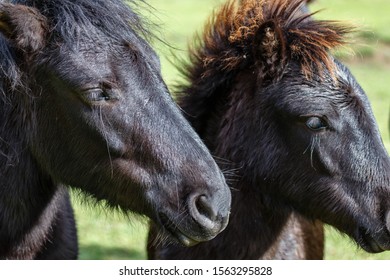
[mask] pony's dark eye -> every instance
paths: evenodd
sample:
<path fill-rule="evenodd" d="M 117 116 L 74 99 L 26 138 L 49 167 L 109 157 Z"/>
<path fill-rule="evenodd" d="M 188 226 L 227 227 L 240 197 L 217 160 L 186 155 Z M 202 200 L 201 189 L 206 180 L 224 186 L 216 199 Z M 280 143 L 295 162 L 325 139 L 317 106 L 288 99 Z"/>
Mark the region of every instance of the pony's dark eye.
<path fill-rule="evenodd" d="M 89 89 L 84 91 L 83 94 L 83 98 L 88 102 L 98 102 L 110 100 L 110 97 L 106 91 L 102 89 L 98 88 L 93 88 L 95 89 Z"/>
<path fill-rule="evenodd" d="M 326 122 L 326 121 L 319 117 L 308 117 L 305 123 L 308 128 L 314 131 L 317 131 L 322 130 L 327 128 L 328 126 Z"/>

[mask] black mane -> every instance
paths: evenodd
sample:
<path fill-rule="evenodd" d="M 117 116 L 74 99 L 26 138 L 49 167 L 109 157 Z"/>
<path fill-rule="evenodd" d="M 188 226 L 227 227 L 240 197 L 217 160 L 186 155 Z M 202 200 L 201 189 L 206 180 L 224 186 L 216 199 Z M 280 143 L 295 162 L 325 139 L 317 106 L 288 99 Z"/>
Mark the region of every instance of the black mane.
<path fill-rule="evenodd" d="M 137 1 L 127 1 L 127 6 L 123 1 L 111 0 L 97 0 L 93 1 L 85 0 L 45 0 L 41 1 L 27 0 L 16 0 L 12 3 L 18 4 L 22 4 L 36 8 L 45 16 L 49 19 L 52 28 L 52 32 L 56 33 L 66 41 L 71 41 L 77 38 L 83 30 L 87 33 L 91 31 L 90 27 L 97 26 L 105 33 L 105 35 L 115 39 L 125 39 L 129 36 L 132 36 L 135 32 L 140 36 L 147 38 L 150 36 L 150 31 L 145 27 L 146 21 L 133 11 L 129 5 L 133 4 Z"/>
<path fill-rule="evenodd" d="M 46 39 L 53 44 L 60 42 L 70 46 L 74 46 L 76 42 L 80 40 L 81 36 L 85 36 L 89 34 L 98 26 L 103 35 L 115 41 L 128 42 L 134 41 L 134 36 L 143 40 L 138 40 L 145 43 L 145 46 L 155 37 L 152 32 L 151 24 L 135 12 L 134 4 L 145 3 L 141 0 L 135 1 L 131 0 L 126 2 L 115 0 L 98 0 L 94 1 L 84 0 L 44 0 L 40 1 L 32 0 L 16 0 L 8 2 L 15 4 L 20 4 L 36 8 L 48 19 L 50 26 L 50 37 Z M 0 63 L 0 90 L 1 98 L 5 97 L 4 90 L 9 85 L 11 89 L 20 88 L 26 88 L 23 84 L 23 76 L 16 60 L 17 56 L 13 47 L 0 35 L 0 52 L 2 56 Z M 139 4 L 136 8 L 140 9 Z"/>

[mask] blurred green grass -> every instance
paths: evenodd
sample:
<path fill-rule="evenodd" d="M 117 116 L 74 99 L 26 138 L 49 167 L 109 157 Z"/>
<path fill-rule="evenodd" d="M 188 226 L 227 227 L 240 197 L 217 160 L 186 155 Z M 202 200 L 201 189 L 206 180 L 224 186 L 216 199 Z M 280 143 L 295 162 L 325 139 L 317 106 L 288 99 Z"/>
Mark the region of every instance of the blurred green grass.
<path fill-rule="evenodd" d="M 359 31 L 355 39 L 356 43 L 351 46 L 356 54 L 352 56 L 343 53 L 341 57 L 351 70 L 369 97 L 386 147 L 390 151 L 390 145 L 388 124 L 390 100 L 388 85 L 390 77 L 390 18 L 388 14 L 390 10 L 390 0 L 318 0 L 312 5 L 311 10 L 325 9 L 316 15 L 317 18 L 348 21 L 357 26 Z M 80 259 L 146 259 L 145 249 L 147 229 L 147 221 L 142 218 L 126 217 L 119 213 L 114 213 L 106 210 L 102 207 L 92 207 L 90 203 L 81 203 L 77 195 L 73 195 L 80 245 Z M 176 55 L 185 56 L 187 43 L 192 39 L 195 31 L 200 31 L 213 8 L 224 1 L 220 0 L 148 0 L 155 9 L 149 17 L 158 25 L 161 38 L 171 46 L 157 42 L 154 46 L 161 58 L 163 76 L 169 86 L 180 79 L 178 73 L 173 65 L 168 62 L 172 59 L 172 52 Z M 351 241 L 330 227 L 326 229 L 326 246 L 325 255 L 326 259 L 390 259 L 390 252 L 378 254 L 368 254 L 360 249 Z"/>

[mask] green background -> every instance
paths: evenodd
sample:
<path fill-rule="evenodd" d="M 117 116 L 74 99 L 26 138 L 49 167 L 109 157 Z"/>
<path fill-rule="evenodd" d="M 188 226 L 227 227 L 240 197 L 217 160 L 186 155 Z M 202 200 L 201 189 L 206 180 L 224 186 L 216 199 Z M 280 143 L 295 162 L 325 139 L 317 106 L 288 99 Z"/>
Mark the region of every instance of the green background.
<path fill-rule="evenodd" d="M 317 0 L 311 7 L 312 11 L 322 9 L 320 13 L 316 15 L 316 18 L 347 21 L 357 26 L 357 31 L 350 45 L 350 49 L 338 51 L 336 55 L 349 67 L 369 97 L 387 149 L 390 150 L 389 132 L 388 124 L 390 97 L 388 90 L 390 75 L 390 1 L 386 0 Z M 108 210 L 103 206 L 97 206 L 81 195 L 73 193 L 72 197 L 75 208 L 80 245 L 80 259 L 146 259 L 145 247 L 147 228 L 147 219 L 135 215 L 127 216 L 121 213 Z M 179 74 L 170 62 L 173 53 L 182 57 L 186 56 L 186 47 L 195 33 L 201 31 L 205 21 L 213 9 L 224 1 L 218 0 L 151 0 L 147 2 L 155 9 L 140 9 L 143 14 L 158 26 L 156 30 L 160 37 L 171 46 L 155 41 L 154 46 L 161 59 L 163 76 L 169 86 L 180 80 Z M 330 227 L 326 229 L 326 244 L 325 259 L 390 259 L 390 252 L 378 254 L 368 254 L 358 248 L 356 244 Z"/>

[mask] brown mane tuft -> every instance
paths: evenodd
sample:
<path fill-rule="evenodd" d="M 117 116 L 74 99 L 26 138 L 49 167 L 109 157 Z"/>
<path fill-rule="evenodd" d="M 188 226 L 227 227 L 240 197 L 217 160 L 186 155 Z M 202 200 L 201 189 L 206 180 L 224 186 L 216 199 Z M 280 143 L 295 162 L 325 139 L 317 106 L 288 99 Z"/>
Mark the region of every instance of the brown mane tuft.
<path fill-rule="evenodd" d="M 229 0 L 221 8 L 212 15 L 205 27 L 203 35 L 198 37 L 190 52 L 189 61 L 182 64 L 181 71 L 186 81 L 177 86 L 176 91 L 179 104 L 187 114 L 194 128 L 201 134 L 204 129 L 204 121 L 213 113 L 215 104 L 223 100 L 237 80 L 237 75 L 241 73 L 250 73 L 258 84 L 263 86 L 278 81 L 283 75 L 290 62 L 299 63 L 302 72 L 308 79 L 313 78 L 315 74 L 322 78 L 326 69 L 335 80 L 335 63 L 328 51 L 345 43 L 344 38 L 352 29 L 332 21 L 318 21 L 313 19 L 312 14 L 306 13 L 305 0 Z"/>
<path fill-rule="evenodd" d="M 315 70 L 321 71 L 325 67 L 331 72 L 334 64 L 328 53 L 330 49 L 343 45 L 345 35 L 350 32 L 351 28 L 340 24 L 334 21 L 320 21 L 312 19 L 312 14 L 305 13 L 302 8 L 306 1 L 302 0 L 230 0 L 217 11 L 213 15 L 207 24 L 202 38 L 199 39 L 200 47 L 195 47 L 191 53 L 193 65 L 201 63 L 203 68 L 202 77 L 206 77 L 217 71 L 229 71 L 237 69 L 241 65 L 247 67 L 248 63 L 252 65 L 258 63 L 250 59 L 254 45 L 257 41 L 256 37 L 264 25 L 271 22 L 280 29 L 282 42 L 278 42 L 275 37 L 272 43 L 272 33 L 265 33 L 270 38 L 266 38 L 268 48 L 263 48 L 262 51 L 275 51 L 277 43 L 282 43 L 286 48 L 285 58 L 287 61 L 292 59 L 299 62 L 303 73 L 308 77 Z M 267 55 L 272 56 L 272 52 Z"/>

